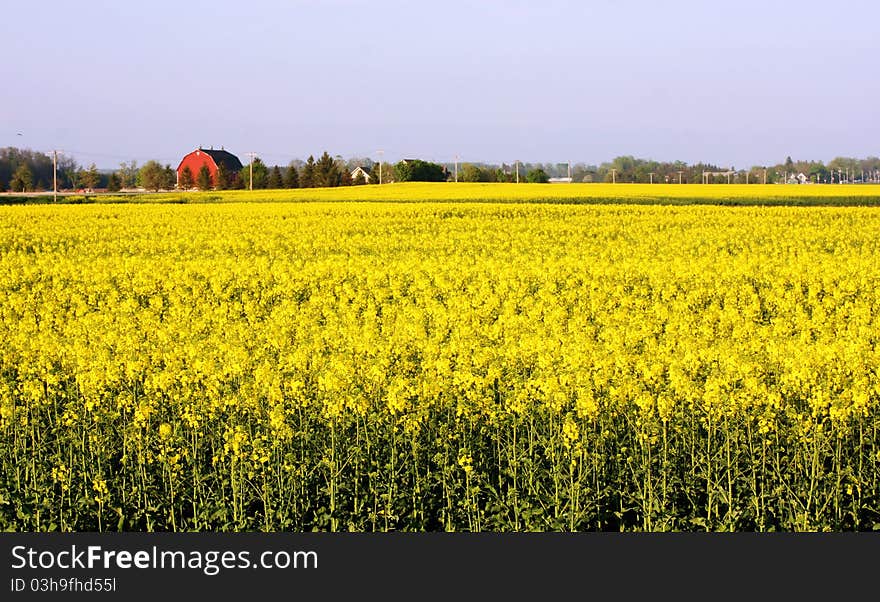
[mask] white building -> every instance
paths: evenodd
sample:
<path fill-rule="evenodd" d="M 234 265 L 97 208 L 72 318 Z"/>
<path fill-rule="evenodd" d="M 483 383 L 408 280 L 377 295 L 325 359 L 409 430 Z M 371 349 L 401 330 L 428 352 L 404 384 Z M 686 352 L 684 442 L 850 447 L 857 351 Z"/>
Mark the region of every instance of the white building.
<path fill-rule="evenodd" d="M 363 167 L 357 166 L 351 173 L 351 177 L 353 181 L 360 175 L 366 183 L 370 183 L 371 177 L 369 173 L 362 168 Z"/>

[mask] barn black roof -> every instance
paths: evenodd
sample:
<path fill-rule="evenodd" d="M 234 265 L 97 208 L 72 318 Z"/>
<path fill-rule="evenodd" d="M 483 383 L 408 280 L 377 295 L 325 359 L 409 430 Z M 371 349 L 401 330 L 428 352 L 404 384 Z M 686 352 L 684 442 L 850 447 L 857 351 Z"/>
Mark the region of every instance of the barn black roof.
<path fill-rule="evenodd" d="M 219 150 L 199 148 L 198 150 L 212 157 L 215 163 L 219 166 L 222 164 L 227 171 L 232 172 L 236 172 L 242 169 L 243 165 L 238 157 L 224 150 Z"/>

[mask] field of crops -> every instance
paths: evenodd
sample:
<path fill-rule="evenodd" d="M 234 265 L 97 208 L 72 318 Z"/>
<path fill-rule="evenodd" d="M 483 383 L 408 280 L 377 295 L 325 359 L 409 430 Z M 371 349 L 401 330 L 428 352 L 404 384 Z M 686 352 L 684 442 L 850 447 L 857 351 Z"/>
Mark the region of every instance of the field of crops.
<path fill-rule="evenodd" d="M 512 204 L 508 203 L 311 203 L 156 204 L 0 207 L 0 530 L 29 530 L 869 530 L 880 525 L 880 210 L 872 208 Z M 802 186 L 797 193 L 833 188 Z"/>
<path fill-rule="evenodd" d="M 147 194 L 70 196 L 61 198 L 69 202 L 138 202 L 161 203 L 270 202 L 337 202 L 341 201 L 434 202 L 464 201 L 469 202 L 605 204 L 737 205 L 880 206 L 880 185 L 831 185 L 659 184 L 520 184 L 494 183 L 399 183 L 399 184 L 275 190 L 147 193 Z M 0 195 L 0 202 L 13 203 L 17 197 Z M 51 202 L 51 196 L 42 197 L 42 202 Z M 41 200 L 38 196 L 28 201 Z"/>

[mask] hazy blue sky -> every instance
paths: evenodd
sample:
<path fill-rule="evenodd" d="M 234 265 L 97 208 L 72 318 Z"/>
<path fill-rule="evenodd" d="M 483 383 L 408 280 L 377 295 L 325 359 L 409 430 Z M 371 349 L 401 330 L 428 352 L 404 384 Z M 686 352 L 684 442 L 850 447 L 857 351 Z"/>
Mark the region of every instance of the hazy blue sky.
<path fill-rule="evenodd" d="M 198 146 L 224 146 L 247 162 L 246 151 L 256 151 L 270 164 L 322 153 L 378 157 L 375 151 L 384 148 L 386 161 L 412 156 L 439 161 L 533 161 L 598 163 L 622 154 L 661 160 L 707 161 L 739 168 L 793 158 L 829 160 L 837 155 L 880 155 L 880 2 L 869 0 L 830 3 L 811 0 L 712 2 L 681 0 L 413 2 L 392 0 L 268 1 L 54 1 L 4 2 L 0 16 L 0 146 L 66 150 L 80 162 L 113 168 L 122 160 L 155 158 L 176 165 L 182 155 Z"/>

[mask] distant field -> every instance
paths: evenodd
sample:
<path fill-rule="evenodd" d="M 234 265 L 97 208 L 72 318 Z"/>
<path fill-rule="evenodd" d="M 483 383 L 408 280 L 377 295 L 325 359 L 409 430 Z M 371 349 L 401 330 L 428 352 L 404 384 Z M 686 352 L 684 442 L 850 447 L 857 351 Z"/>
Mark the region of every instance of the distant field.
<path fill-rule="evenodd" d="M 775 205 L 873 206 L 880 205 L 880 185 L 771 185 L 717 184 L 709 185 L 687 184 L 508 184 L 486 183 L 406 183 L 389 185 L 277 190 L 147 193 L 119 195 L 104 194 L 64 196 L 63 203 L 100 202 L 202 203 L 209 202 L 246 202 L 371 201 L 412 202 L 429 201 L 528 202 L 594 204 L 634 203 L 639 204 Z M 52 203 L 51 196 L 31 197 L 0 195 L 0 203 Z"/>

